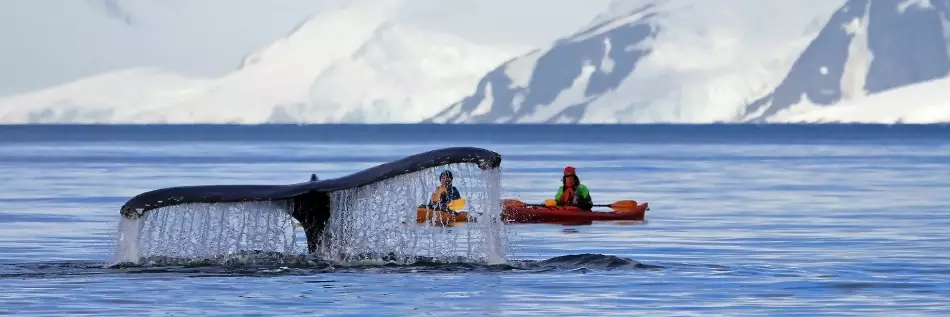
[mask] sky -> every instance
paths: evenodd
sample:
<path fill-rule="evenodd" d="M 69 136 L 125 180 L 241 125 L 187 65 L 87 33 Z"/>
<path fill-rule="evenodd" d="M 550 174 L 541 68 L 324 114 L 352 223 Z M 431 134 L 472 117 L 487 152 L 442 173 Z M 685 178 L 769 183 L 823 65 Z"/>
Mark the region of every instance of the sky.
<path fill-rule="evenodd" d="M 287 35 L 298 25 L 321 10 L 332 10 L 342 2 L 351 5 L 372 5 L 381 1 L 402 1 L 401 9 L 393 13 L 394 22 L 443 30 L 483 44 L 532 48 L 545 45 L 582 27 L 607 8 L 611 0 L 451 0 L 266 0 L 69 0 L 5 0 L 0 3 L 0 41 L 4 48 L 0 57 L 0 97 L 67 83 L 88 76 L 131 67 L 154 66 L 170 69 L 190 76 L 215 77 L 237 68 L 247 55 Z"/>

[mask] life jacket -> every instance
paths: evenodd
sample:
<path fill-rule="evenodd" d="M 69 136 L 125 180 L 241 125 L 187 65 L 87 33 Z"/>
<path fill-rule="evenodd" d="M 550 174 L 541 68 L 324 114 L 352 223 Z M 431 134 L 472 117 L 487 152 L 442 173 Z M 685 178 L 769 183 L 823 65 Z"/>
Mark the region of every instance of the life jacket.
<path fill-rule="evenodd" d="M 572 204 L 576 205 L 578 201 L 578 198 L 574 187 L 565 187 L 560 198 L 561 202 L 564 203 Z"/>
<path fill-rule="evenodd" d="M 447 188 L 440 186 L 432 195 L 431 201 L 441 206 L 445 206 L 453 200 L 461 198 L 458 190 L 454 186 Z"/>

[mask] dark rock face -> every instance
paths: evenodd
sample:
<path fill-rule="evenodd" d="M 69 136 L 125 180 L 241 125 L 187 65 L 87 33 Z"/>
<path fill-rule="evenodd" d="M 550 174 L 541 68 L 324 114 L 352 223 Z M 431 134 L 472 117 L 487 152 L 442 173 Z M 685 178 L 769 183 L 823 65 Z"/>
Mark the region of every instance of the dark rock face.
<path fill-rule="evenodd" d="M 930 8 L 913 5 L 901 7 L 901 1 L 850 0 L 835 13 L 819 34 L 798 58 L 785 78 L 772 93 L 754 102 L 747 107 L 747 113 L 762 112 L 747 119 L 753 122 L 761 121 L 802 101 L 802 96 L 806 96 L 810 102 L 819 105 L 830 105 L 842 100 L 848 90 L 864 90 L 858 94 L 871 94 L 907 85 L 944 77 L 950 74 L 950 43 L 944 25 L 950 16 L 950 0 L 932 0 Z M 855 29 L 866 34 L 852 34 Z M 849 67 L 853 67 L 854 73 L 848 74 Z"/>
<path fill-rule="evenodd" d="M 651 52 L 646 48 L 635 48 L 637 44 L 657 35 L 659 29 L 649 21 L 656 15 L 647 12 L 653 6 L 646 6 L 622 16 L 609 20 L 557 42 L 547 51 L 535 51 L 509 61 L 490 72 L 480 81 L 474 93 L 422 123 L 515 123 L 518 119 L 536 112 L 538 108 L 552 103 L 563 92 L 571 88 L 579 77 L 588 75 L 584 74 L 584 67 L 594 68 L 584 89 L 584 96 L 595 97 L 616 89 L 625 78 L 635 70 L 637 62 Z M 531 73 L 531 78 L 525 87 L 512 86 L 513 79 L 505 72 L 515 63 L 527 58 L 537 58 Z M 551 118 L 563 118 L 570 122 L 578 122 L 583 115 L 588 101 L 567 106 Z M 491 111 L 484 113 L 476 112 L 477 107 L 487 99 L 490 84 Z M 604 64 L 605 56 L 611 60 Z"/>

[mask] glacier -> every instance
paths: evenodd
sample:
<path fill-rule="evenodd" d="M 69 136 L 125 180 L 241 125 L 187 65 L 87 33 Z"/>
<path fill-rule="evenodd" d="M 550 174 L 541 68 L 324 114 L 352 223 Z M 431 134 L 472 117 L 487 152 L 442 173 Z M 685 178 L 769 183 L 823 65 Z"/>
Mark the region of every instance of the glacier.
<path fill-rule="evenodd" d="M 536 26 L 531 36 L 543 44 L 517 45 L 518 40 L 492 42 L 488 34 L 468 25 L 466 32 L 440 30 L 438 17 L 423 23 L 407 23 L 394 16 L 410 11 L 431 16 L 437 2 L 388 0 L 334 1 L 286 36 L 248 55 L 238 69 L 217 78 L 190 77 L 157 67 L 137 67 L 100 74 L 65 84 L 0 99 L 0 124 L 61 123 L 442 123 L 740 123 L 827 122 L 919 123 L 946 122 L 947 77 L 950 73 L 950 0 L 901 0 L 897 1 L 833 0 L 769 1 L 751 0 L 607 0 L 585 3 L 601 14 L 577 14 L 561 28 L 579 30 L 565 36 Z M 505 14 L 484 8 L 498 8 L 503 2 L 478 2 L 484 12 L 468 19 L 486 21 Z M 553 1 L 560 16 L 586 5 Z"/>
<path fill-rule="evenodd" d="M 950 122 L 950 78 L 946 77 L 886 90 L 874 95 L 859 97 L 840 102 L 831 107 L 811 105 L 790 111 L 783 111 L 767 119 L 763 123 L 851 123 L 894 124 L 921 124 L 944 123 Z"/>

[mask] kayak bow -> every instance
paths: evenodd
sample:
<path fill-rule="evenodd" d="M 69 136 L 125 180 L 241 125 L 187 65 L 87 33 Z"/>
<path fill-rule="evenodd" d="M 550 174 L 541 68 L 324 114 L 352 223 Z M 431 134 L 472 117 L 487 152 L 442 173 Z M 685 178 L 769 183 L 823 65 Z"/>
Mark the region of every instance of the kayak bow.
<path fill-rule="evenodd" d="M 424 205 L 420 205 L 417 209 L 416 218 L 416 222 L 420 224 L 429 222 L 433 222 L 438 225 L 446 225 L 451 226 L 457 223 L 464 223 L 468 221 L 468 213 L 463 211 L 464 212 L 440 211 L 431 209 Z"/>
<path fill-rule="evenodd" d="M 423 204 L 417 207 L 416 222 L 420 224 L 428 222 L 432 222 L 438 213 L 438 217 L 434 222 L 437 225 L 442 225 L 453 226 L 458 222 L 463 223 L 468 221 L 468 213 L 463 211 L 458 211 L 466 206 L 467 201 L 463 199 L 457 199 L 450 202 L 447 206 L 449 210 L 435 210 Z"/>

